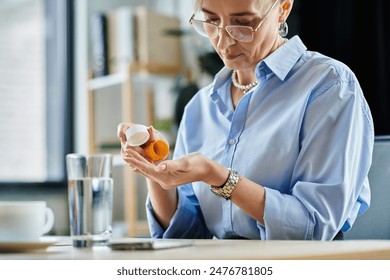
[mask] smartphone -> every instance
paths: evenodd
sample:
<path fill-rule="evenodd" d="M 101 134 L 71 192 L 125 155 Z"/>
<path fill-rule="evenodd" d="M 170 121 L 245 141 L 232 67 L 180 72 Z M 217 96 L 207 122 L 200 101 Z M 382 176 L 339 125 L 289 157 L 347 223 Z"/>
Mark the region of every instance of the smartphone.
<path fill-rule="evenodd" d="M 149 240 L 137 241 L 133 240 L 125 241 L 112 241 L 107 245 L 113 250 L 154 250 L 174 248 L 190 246 L 192 245 L 192 242 L 187 240 L 173 240 L 159 239 L 157 240 Z"/>

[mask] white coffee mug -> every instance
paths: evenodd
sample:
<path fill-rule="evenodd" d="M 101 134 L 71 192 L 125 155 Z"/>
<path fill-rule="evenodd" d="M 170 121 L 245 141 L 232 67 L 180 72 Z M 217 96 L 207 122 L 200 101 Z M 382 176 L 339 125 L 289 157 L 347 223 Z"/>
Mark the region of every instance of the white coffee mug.
<path fill-rule="evenodd" d="M 38 242 L 41 236 L 50 231 L 54 224 L 54 214 L 51 208 L 47 207 L 46 201 L 0 201 L 0 242 Z"/>

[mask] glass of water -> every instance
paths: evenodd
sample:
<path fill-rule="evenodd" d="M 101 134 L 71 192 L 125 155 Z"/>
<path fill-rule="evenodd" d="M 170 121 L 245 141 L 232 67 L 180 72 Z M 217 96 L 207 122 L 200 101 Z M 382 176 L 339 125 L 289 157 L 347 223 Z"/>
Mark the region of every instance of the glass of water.
<path fill-rule="evenodd" d="M 68 181 L 68 194 L 70 222 L 70 230 L 74 247 L 90 247 L 96 245 L 106 245 L 111 235 L 112 227 L 112 204 L 113 190 L 112 167 L 112 154 L 95 154 L 91 155 L 73 154 L 66 155 L 66 162 Z"/>

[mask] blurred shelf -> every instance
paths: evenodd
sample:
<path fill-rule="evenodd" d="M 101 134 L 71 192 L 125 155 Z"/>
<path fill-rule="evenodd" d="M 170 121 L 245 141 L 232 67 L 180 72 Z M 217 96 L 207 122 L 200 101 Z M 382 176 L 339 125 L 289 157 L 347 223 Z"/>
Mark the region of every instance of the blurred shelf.
<path fill-rule="evenodd" d="M 94 78 L 88 81 L 88 88 L 91 90 L 96 90 L 112 86 L 119 85 L 126 81 L 127 77 L 127 73 L 116 73 L 118 74 L 113 74 Z"/>
<path fill-rule="evenodd" d="M 147 75 L 165 75 L 169 76 L 178 75 L 182 70 L 181 66 L 163 65 L 156 64 L 150 63 L 151 64 L 136 63 L 132 63 L 128 65 L 128 71 L 124 71 L 119 73 L 110 74 L 105 76 L 97 77 L 93 78 L 88 81 L 88 86 L 89 90 L 96 90 L 108 87 L 119 85 L 126 82 L 129 78 L 130 73 L 135 73 Z"/>

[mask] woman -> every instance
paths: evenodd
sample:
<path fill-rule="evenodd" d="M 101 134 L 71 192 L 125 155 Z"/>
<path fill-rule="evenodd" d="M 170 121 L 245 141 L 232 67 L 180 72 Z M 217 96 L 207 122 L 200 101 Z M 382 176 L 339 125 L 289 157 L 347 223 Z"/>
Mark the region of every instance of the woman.
<path fill-rule="evenodd" d="M 141 149 L 127 146 L 124 132 L 126 124 L 118 126 L 118 135 L 121 140 L 123 158 L 135 171 L 147 178 L 149 195 L 147 202 L 147 211 L 152 237 L 175 238 L 305 239 L 328 240 L 339 239 L 341 234 L 351 228 L 358 214 L 365 212 L 370 203 L 370 190 L 367 176 L 371 162 L 374 134 L 371 114 L 356 77 L 348 67 L 338 61 L 317 53 L 308 51 L 298 36 L 285 40 L 287 29 L 286 20 L 292 8 L 293 0 L 197 0 L 195 4 L 196 11 L 189 22 L 202 35 L 207 36 L 226 66 L 216 76 L 213 83 L 198 92 L 186 107 L 178 133 L 173 160 L 167 160 L 155 165 L 144 159 Z"/>

